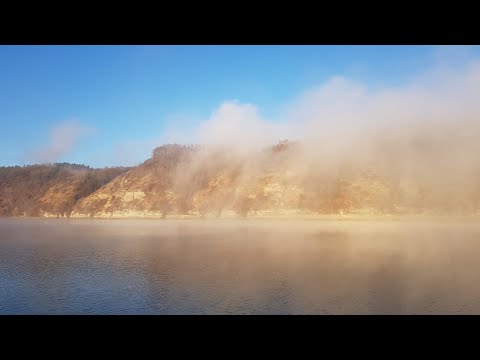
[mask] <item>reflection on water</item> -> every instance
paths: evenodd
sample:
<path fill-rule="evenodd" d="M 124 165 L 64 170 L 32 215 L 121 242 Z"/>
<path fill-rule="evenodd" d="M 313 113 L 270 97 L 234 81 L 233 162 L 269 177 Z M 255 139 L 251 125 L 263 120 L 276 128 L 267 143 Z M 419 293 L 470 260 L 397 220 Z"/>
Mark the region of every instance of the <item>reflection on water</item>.
<path fill-rule="evenodd" d="M 300 220 L 296 221 L 236 220 L 76 220 L 0 219 L 0 314 L 323 314 L 377 314 L 480 313 L 480 225 L 472 221 L 465 222 L 344 221 Z"/>

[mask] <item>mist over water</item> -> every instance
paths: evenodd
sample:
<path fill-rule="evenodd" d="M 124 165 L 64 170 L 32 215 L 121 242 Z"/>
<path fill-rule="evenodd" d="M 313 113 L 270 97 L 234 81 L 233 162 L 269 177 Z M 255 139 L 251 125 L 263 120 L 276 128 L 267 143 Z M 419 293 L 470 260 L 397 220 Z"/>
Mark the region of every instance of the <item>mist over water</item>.
<path fill-rule="evenodd" d="M 480 290 L 477 285 L 480 279 L 480 224 L 470 220 L 349 220 L 226 220 L 76 220 L 0 219 L 0 313 L 5 314 L 427 314 L 480 313 Z"/>

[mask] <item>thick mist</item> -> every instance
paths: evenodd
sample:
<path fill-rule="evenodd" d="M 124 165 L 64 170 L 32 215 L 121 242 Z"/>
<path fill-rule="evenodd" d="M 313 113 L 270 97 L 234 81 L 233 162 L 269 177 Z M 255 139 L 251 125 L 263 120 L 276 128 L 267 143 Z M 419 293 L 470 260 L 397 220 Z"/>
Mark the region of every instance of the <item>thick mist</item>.
<path fill-rule="evenodd" d="M 437 68 L 413 79 L 404 86 L 372 88 L 344 77 L 334 77 L 321 86 L 306 92 L 289 105 L 282 118 L 275 121 L 264 119 L 254 105 L 233 101 L 222 104 L 216 112 L 196 129 L 195 142 L 202 144 L 202 149 L 179 168 L 175 183 L 185 193 L 194 192 L 201 179 L 200 172 L 208 180 L 215 175 L 226 182 L 235 180 L 231 190 L 237 194 L 251 182 L 263 179 L 272 171 L 285 182 L 304 188 L 304 197 L 311 199 L 314 194 L 324 193 L 323 201 L 334 193 L 343 192 L 343 197 L 358 198 L 342 201 L 357 207 L 374 206 L 389 211 L 395 206 L 466 212 L 475 211 L 480 203 L 480 141 L 480 61 L 470 61 L 460 70 Z M 370 189 L 369 204 L 362 204 L 361 181 L 369 183 Z M 289 139 L 287 151 L 267 151 L 281 139 Z M 229 206 L 239 197 L 230 195 Z"/>

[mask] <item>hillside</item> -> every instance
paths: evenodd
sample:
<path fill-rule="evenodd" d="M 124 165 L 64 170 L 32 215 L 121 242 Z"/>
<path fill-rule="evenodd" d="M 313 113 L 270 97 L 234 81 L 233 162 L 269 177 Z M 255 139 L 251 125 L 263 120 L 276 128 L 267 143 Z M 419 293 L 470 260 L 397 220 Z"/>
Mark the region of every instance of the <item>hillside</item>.
<path fill-rule="evenodd" d="M 0 216 L 48 216 L 69 217 L 77 201 L 89 195 L 121 174 L 128 170 L 128 168 L 116 168 L 94 169 L 82 165 L 63 163 L 59 163 L 51 165 L 41 165 L 5 167 L 0 167 Z"/>
<path fill-rule="evenodd" d="M 0 216 L 91 217 L 223 217 L 315 215 L 322 214 L 453 214 L 460 215 L 480 213 L 480 175 L 473 172 L 468 178 L 459 174 L 447 177 L 434 176 L 421 169 L 400 173 L 399 161 L 362 163 L 345 162 L 335 166 L 311 157 L 299 143 L 283 141 L 274 146 L 246 154 L 223 148 L 208 148 L 173 144 L 157 147 L 152 153 L 152 157 L 140 165 L 130 168 L 92 169 L 83 165 L 65 164 L 0 167 Z"/>
<path fill-rule="evenodd" d="M 199 147 L 176 145 L 165 145 L 154 149 L 152 158 L 123 174 L 74 205 L 72 216 L 81 217 L 112 217 L 223 216 L 246 217 L 244 216 L 335 214 L 440 214 L 449 213 L 462 214 L 478 212 L 480 193 L 473 188 L 471 192 L 459 191 L 440 198 L 433 187 L 430 194 L 428 183 L 414 182 L 406 185 L 394 177 L 371 168 L 358 169 L 345 167 L 336 172 L 323 171 L 298 160 L 302 155 L 300 145 L 284 141 L 253 155 L 241 156 L 232 151 L 203 149 Z"/>

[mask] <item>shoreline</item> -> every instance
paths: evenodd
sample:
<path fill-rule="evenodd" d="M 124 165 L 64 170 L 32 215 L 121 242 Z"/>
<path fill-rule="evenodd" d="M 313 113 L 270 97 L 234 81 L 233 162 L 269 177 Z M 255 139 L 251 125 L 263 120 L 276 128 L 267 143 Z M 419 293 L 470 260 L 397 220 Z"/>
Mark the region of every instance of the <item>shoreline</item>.
<path fill-rule="evenodd" d="M 223 216 L 219 217 L 211 216 L 207 216 L 203 217 L 195 215 L 172 215 L 164 217 L 151 215 L 149 216 L 130 216 L 126 215 L 89 217 L 88 216 L 60 217 L 45 217 L 41 216 L 37 217 L 21 216 L 0 216 L 0 219 L 31 220 L 37 220 L 62 221 L 69 220 L 73 221 L 92 220 L 113 220 L 117 221 L 124 220 L 176 221 L 176 220 L 205 221 L 236 221 L 240 222 L 249 221 L 260 221 L 264 220 L 277 221 L 281 220 L 296 221 L 463 221 L 480 221 L 480 215 L 398 215 L 383 215 L 351 214 L 345 214 L 343 215 L 255 215 L 243 217 L 237 216 Z"/>

